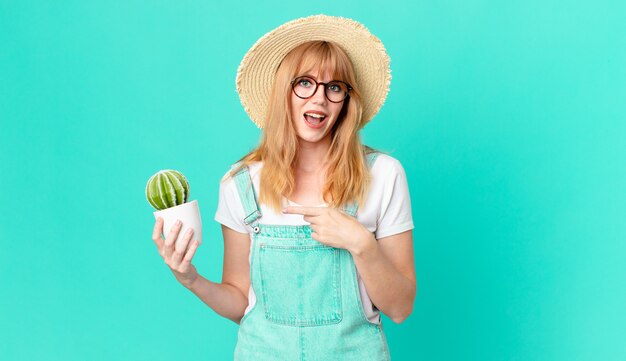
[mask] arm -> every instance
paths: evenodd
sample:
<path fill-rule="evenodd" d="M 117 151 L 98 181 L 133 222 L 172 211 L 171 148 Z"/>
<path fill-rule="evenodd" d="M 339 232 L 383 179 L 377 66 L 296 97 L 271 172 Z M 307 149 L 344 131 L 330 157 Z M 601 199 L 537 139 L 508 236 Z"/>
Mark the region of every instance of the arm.
<path fill-rule="evenodd" d="M 352 255 L 356 266 L 372 301 L 378 308 L 395 322 L 400 323 L 411 314 L 416 291 L 412 238 L 412 230 L 381 238 L 377 241 L 374 235 L 353 217 L 335 209 L 324 207 L 298 207 L 292 206 L 284 209 L 284 213 L 304 214 L 304 221 L 309 222 L 312 230 L 311 237 L 315 240 L 328 246 L 347 249 Z"/>
<path fill-rule="evenodd" d="M 414 265 L 412 229 L 401 233 L 376 240 L 373 234 L 359 243 L 355 249 L 350 250 L 357 268 L 372 301 L 380 311 L 387 315 L 396 323 L 401 323 L 411 314 L 417 289 Z"/>
<path fill-rule="evenodd" d="M 189 231 L 180 241 L 176 242 L 182 224 L 177 223 L 170 231 L 165 241 L 161 238 L 163 227 L 163 219 L 159 217 L 155 223 L 152 239 L 155 243 L 160 254 L 179 282 L 193 292 L 205 303 L 219 314 L 238 323 L 243 316 L 247 302 L 246 294 L 249 284 L 249 272 L 248 257 L 250 241 L 248 234 L 234 231 L 224 226 L 222 228 L 224 236 L 224 267 L 222 285 L 212 282 L 199 275 L 195 267 L 191 262 L 199 243 L 196 241 L 189 243 L 194 233 Z"/>
<path fill-rule="evenodd" d="M 250 239 L 248 234 L 237 232 L 227 227 L 222 225 L 222 230 L 224 238 L 224 257 L 222 283 L 217 283 L 210 281 L 199 275 L 196 278 L 190 285 L 186 286 L 191 291 L 218 314 L 231 320 L 238 324 L 243 316 L 248 303 L 247 293 L 250 285 L 248 256 L 249 256 Z"/>

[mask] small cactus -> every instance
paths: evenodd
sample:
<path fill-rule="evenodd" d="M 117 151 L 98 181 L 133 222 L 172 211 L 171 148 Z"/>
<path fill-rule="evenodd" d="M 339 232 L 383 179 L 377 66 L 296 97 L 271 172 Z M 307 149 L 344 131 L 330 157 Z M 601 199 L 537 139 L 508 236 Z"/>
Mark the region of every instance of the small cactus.
<path fill-rule="evenodd" d="M 152 176 L 148 181 L 146 188 L 146 197 L 149 203 L 157 210 L 161 210 L 183 204 L 188 200 L 190 188 L 186 179 L 183 174 L 175 170 L 161 170 Z"/>

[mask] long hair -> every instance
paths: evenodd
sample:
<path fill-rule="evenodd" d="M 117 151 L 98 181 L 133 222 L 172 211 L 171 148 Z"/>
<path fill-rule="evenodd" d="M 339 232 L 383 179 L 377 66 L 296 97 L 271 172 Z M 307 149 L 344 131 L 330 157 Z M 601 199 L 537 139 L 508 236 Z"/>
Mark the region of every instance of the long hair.
<path fill-rule="evenodd" d="M 232 176 L 243 167 L 257 161 L 264 161 L 260 176 L 259 202 L 265 204 L 280 213 L 283 197 L 289 197 L 295 190 L 294 172 L 298 149 L 298 139 L 291 114 L 291 80 L 297 76 L 318 67 L 320 74 L 328 72 L 334 80 L 341 80 L 350 84 L 353 88 L 344 102 L 341 112 L 331 130 L 331 145 L 324 159 L 328 164 L 323 191 L 323 199 L 330 207 L 340 208 L 356 200 L 362 206 L 371 180 L 364 155 L 375 151 L 361 143 L 358 131 L 361 127 L 362 101 L 352 64 L 346 53 L 336 44 L 326 41 L 311 41 L 296 47 L 286 55 L 277 69 L 271 91 L 262 135 L 258 147 L 240 159 L 241 164 L 229 174 Z"/>

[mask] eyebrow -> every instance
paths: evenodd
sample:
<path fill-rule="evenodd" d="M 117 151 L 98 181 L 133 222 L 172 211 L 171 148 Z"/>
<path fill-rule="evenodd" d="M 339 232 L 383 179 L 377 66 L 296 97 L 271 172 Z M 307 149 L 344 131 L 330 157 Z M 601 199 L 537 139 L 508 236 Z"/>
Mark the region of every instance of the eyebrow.
<path fill-rule="evenodd" d="M 318 82 L 319 82 L 317 78 L 315 76 L 308 74 L 302 74 L 304 75 L 300 75 L 300 77 L 307 77 L 312 78 Z M 332 79 L 327 82 L 340 81 L 342 80 L 337 79 Z"/>
<path fill-rule="evenodd" d="M 317 82 L 317 78 L 316 77 L 312 75 L 307 73 L 308 74 L 300 75 L 302 76 L 309 77 L 315 79 Z"/>

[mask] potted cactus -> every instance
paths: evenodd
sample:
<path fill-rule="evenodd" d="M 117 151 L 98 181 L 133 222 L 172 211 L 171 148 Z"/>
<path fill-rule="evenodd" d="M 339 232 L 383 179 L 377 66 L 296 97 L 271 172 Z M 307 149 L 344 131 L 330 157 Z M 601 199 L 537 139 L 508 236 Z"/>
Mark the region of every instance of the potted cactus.
<path fill-rule="evenodd" d="M 178 235 L 177 242 L 182 239 L 186 231 L 191 227 L 194 232 L 192 239 L 202 242 L 202 226 L 198 204 L 196 200 L 188 202 L 190 186 L 188 182 L 181 172 L 174 170 L 161 170 L 152 176 L 148 181 L 146 187 L 146 197 L 148 201 L 156 210 L 154 213 L 155 220 L 159 217 L 163 218 L 163 232 L 166 237 L 178 218 L 182 223 L 182 227 Z"/>

